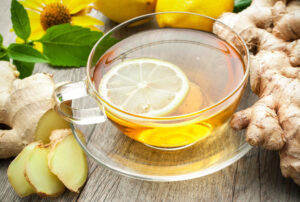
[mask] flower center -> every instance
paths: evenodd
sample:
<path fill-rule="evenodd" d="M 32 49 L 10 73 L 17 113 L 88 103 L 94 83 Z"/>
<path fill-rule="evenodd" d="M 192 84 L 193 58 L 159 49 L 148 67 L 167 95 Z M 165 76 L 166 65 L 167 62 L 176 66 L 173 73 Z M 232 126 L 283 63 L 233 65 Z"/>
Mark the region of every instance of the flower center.
<path fill-rule="evenodd" d="M 60 3 L 51 3 L 47 5 L 46 6 L 43 10 L 40 16 L 40 21 L 43 28 L 45 30 L 52 26 L 71 22 L 71 16 L 69 11 L 67 8 L 67 7 Z"/>

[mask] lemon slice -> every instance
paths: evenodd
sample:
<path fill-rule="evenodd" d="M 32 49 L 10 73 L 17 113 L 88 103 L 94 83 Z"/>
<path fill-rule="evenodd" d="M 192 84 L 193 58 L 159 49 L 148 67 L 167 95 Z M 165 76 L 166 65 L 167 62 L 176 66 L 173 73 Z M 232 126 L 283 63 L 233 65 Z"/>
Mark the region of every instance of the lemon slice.
<path fill-rule="evenodd" d="M 136 114 L 146 116 L 162 116 L 174 111 L 178 107 L 185 97 L 189 89 L 189 82 L 186 76 L 179 67 L 171 63 L 157 59 L 145 58 L 138 59 L 132 59 L 119 63 L 104 75 L 99 86 L 99 91 L 103 97 L 116 107 L 125 111 Z"/>

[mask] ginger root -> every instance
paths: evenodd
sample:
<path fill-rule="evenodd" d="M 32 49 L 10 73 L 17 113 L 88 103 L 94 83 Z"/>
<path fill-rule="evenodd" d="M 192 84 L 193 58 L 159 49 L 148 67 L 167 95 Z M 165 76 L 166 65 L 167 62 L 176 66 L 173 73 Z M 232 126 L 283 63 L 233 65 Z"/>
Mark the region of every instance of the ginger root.
<path fill-rule="evenodd" d="M 283 176 L 292 178 L 296 183 L 300 185 L 300 67 L 300 1 L 292 1 L 289 2 L 276 0 L 253 0 L 252 5 L 238 14 L 230 13 L 225 13 L 218 19 L 233 28 L 245 41 L 251 53 L 250 81 L 252 91 L 258 95 L 260 99 L 251 107 L 247 109 L 234 114 L 231 124 L 232 128 L 242 129 L 247 127 L 246 138 L 249 144 L 256 146 L 262 146 L 267 149 L 274 150 L 280 150 L 280 165 Z M 222 29 L 221 25 L 216 23 L 213 30 L 215 34 L 226 40 L 234 42 L 234 37 Z"/>
<path fill-rule="evenodd" d="M 78 192 L 85 182 L 87 178 L 88 173 L 88 169 L 86 156 L 84 152 L 79 145 L 73 135 L 71 129 L 62 129 L 53 131 L 50 137 L 51 141 L 51 148 L 50 152 L 48 156 L 48 164 L 51 171 L 53 173 L 59 178 L 68 189 L 74 192 Z"/>
<path fill-rule="evenodd" d="M 57 113 L 52 109 L 51 109 L 44 114 L 39 121 L 38 125 L 35 132 L 35 140 L 40 140 L 45 144 L 49 143 L 50 141 L 50 136 L 52 132 L 53 131 L 57 129 L 65 129 L 70 127 L 70 123 L 60 117 L 61 116 Z"/>
<path fill-rule="evenodd" d="M 27 162 L 26 161 L 25 172 L 25 176 L 27 181 L 32 185 L 35 190 L 36 193 L 42 196 L 57 196 L 64 192 L 65 188 L 65 187 L 61 181 L 51 172 L 48 166 L 48 155 L 50 151 L 50 145 L 46 145 L 38 144 L 40 145 L 36 145 L 31 154 Z"/>
<path fill-rule="evenodd" d="M 33 150 L 39 143 L 37 142 L 33 142 L 25 147 L 22 151 L 10 164 L 7 171 L 8 179 L 10 183 L 16 192 L 19 196 L 24 197 L 29 195 L 35 193 L 35 191 L 31 184 L 28 183 L 24 175 L 25 167 L 26 164 Z"/>
<path fill-rule="evenodd" d="M 1 71 L 0 80 L 0 159 L 15 156 L 28 144 L 36 140 L 43 140 L 46 144 L 49 139 L 50 134 L 53 129 L 64 128 L 69 128 L 69 123 L 58 116 L 53 115 L 54 111 L 53 110 L 55 103 L 53 96 L 55 85 L 51 75 L 42 73 L 36 74 L 22 80 L 18 79 L 18 72 L 14 66 L 5 61 L 0 61 L 0 73 Z M 6 129 L 1 129 L 1 126 L 6 126 Z"/>
<path fill-rule="evenodd" d="M 7 172 L 8 178 L 11 185 L 19 196 L 24 197 L 37 192 L 40 196 L 57 196 L 64 192 L 65 186 L 70 190 L 78 193 L 80 189 L 86 181 L 88 173 L 88 166 L 86 156 L 84 152 L 79 145 L 73 135 L 71 129 L 60 129 L 52 131 L 50 138 L 51 140 L 50 144 L 45 145 L 40 142 L 34 142 L 26 146 L 22 151 L 10 164 Z M 79 131 L 77 131 L 80 136 L 80 139 L 85 143 L 84 135 Z"/>

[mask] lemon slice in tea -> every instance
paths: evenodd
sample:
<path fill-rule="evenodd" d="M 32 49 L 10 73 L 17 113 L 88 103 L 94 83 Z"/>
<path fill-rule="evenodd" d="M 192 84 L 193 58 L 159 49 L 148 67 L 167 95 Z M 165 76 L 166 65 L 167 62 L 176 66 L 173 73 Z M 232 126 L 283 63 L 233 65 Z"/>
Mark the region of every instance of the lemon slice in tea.
<path fill-rule="evenodd" d="M 125 111 L 135 114 L 146 116 L 164 116 L 174 111 L 178 107 L 185 97 L 189 89 L 189 82 L 186 76 L 182 70 L 174 64 L 162 60 L 147 58 L 140 58 L 138 59 L 132 59 L 119 63 L 104 75 L 99 86 L 99 90 L 102 96 L 112 104 L 117 107 Z"/>

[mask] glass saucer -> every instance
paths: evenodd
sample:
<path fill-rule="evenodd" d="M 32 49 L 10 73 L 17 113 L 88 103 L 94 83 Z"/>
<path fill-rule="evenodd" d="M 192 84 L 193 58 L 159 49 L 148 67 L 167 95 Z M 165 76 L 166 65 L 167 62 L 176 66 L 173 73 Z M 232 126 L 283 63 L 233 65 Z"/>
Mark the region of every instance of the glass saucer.
<path fill-rule="evenodd" d="M 252 148 L 245 141 L 244 132 L 231 130 L 228 122 L 224 124 L 207 137 L 187 147 L 176 150 L 162 150 L 148 146 L 133 140 L 120 132 L 111 122 L 106 121 L 103 123 L 92 125 L 82 125 L 70 124 L 77 140 L 88 155 L 95 160 L 98 164 L 124 175 L 139 179 L 153 181 L 175 181 L 191 179 L 207 175 L 217 171 L 232 164 L 246 154 Z M 189 53 L 179 55 L 170 54 L 165 59 L 161 53 L 155 49 L 155 51 L 146 52 L 136 48 L 143 47 L 148 47 L 149 39 L 145 33 L 149 31 L 156 33 L 160 30 L 168 30 L 174 28 L 172 25 L 158 23 L 160 17 L 167 15 L 177 16 L 180 19 L 186 18 L 198 23 L 202 23 L 204 27 L 214 25 L 229 37 L 229 39 L 220 37 L 224 40 L 232 45 L 239 53 L 245 65 L 245 74 L 242 81 L 237 84 L 236 88 L 230 96 L 224 97 L 223 99 L 229 102 L 229 97 L 233 99 L 234 95 L 242 95 L 242 90 L 248 77 L 249 69 L 249 53 L 245 43 L 231 28 L 212 18 L 200 14 L 183 12 L 164 12 L 149 14 L 137 17 L 120 24 L 105 33 L 95 45 L 89 57 L 86 70 L 87 81 L 81 82 L 87 85 L 79 91 L 75 89 L 74 84 L 66 88 L 74 91 L 75 96 L 65 93 L 66 98 L 72 97 L 72 113 L 66 113 L 72 122 L 91 123 L 90 120 L 99 120 L 105 116 L 98 116 L 100 110 L 92 108 L 98 106 L 96 102 L 103 107 L 111 106 L 109 102 L 97 91 L 101 77 L 108 71 L 109 64 L 118 60 L 122 60 L 127 58 L 139 58 L 148 57 L 159 58 L 176 64 L 175 58 L 182 62 L 186 60 L 196 60 L 194 64 L 199 64 L 196 56 L 202 52 L 198 51 L 194 57 L 186 57 Z M 199 45 L 198 37 L 190 37 L 186 34 L 174 35 L 155 34 L 153 38 L 153 42 L 161 41 L 191 41 Z M 243 95 L 243 98 L 240 104 L 243 108 L 253 104 L 254 99 L 249 86 Z M 103 48 L 110 37 L 115 37 L 120 42 L 103 53 Z M 85 134 L 86 143 L 82 143 L 76 132 L 76 128 Z M 128 43 L 125 40 L 139 33 L 139 38 Z M 210 30 L 195 27 L 191 32 L 196 33 Z M 114 107 L 119 113 L 126 114 L 127 117 L 132 115 Z M 76 99 L 83 96 L 90 95 L 84 99 Z M 216 104 L 211 106 L 208 110 L 220 105 Z M 86 110 L 74 110 L 73 106 L 80 109 L 88 109 Z M 182 30 L 187 28 L 184 26 L 178 26 Z M 145 116 L 143 120 L 152 121 Z M 125 44 L 121 44 L 119 48 L 115 49 L 123 41 Z M 126 43 L 131 45 L 127 48 Z M 79 117 L 79 119 L 74 119 L 74 117 Z M 209 90 L 215 90 L 213 87 Z M 202 113 L 201 110 L 196 113 Z"/>
<path fill-rule="evenodd" d="M 77 140 L 88 156 L 95 160 L 99 165 L 104 166 L 120 174 L 128 176 L 133 178 L 150 181 L 178 181 L 202 177 L 220 170 L 234 163 L 242 157 L 252 148 L 245 140 L 244 131 L 236 131 L 230 128 L 228 123 L 224 124 L 217 132 L 198 142 L 188 147 L 178 150 L 160 150 L 147 146 L 132 139 L 123 134 L 111 123 L 107 121 L 101 124 L 87 125 L 79 125 L 71 124 L 71 127 Z M 243 107 L 250 105 L 249 100 L 249 96 L 254 96 L 248 86 L 240 104 Z M 79 129 L 85 135 L 86 143 L 83 143 L 77 135 L 76 129 Z M 76 106 L 94 105 L 85 100 L 76 100 Z"/>

